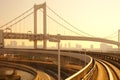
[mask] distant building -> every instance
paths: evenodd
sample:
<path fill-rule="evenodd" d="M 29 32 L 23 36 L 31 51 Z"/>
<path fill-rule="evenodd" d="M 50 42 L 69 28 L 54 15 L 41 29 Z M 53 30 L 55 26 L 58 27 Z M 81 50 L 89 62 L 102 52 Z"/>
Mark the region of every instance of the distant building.
<path fill-rule="evenodd" d="M 15 41 L 11 41 L 10 44 L 10 46 L 15 47 L 17 47 L 17 42 Z"/>
<path fill-rule="evenodd" d="M 67 44 L 65 42 L 64 47 L 67 48 Z"/>
<path fill-rule="evenodd" d="M 100 49 L 104 51 L 109 51 L 113 49 L 112 46 L 104 43 L 101 43 L 100 45 Z"/>
<path fill-rule="evenodd" d="M 81 49 L 82 48 L 81 45 L 77 44 L 76 45 L 76 49 Z"/>
<path fill-rule="evenodd" d="M 68 48 L 71 48 L 71 43 L 69 41 L 68 46 Z"/>
<path fill-rule="evenodd" d="M 94 48 L 94 47 L 91 43 L 90 48 L 92 51 Z"/>
<path fill-rule="evenodd" d="M 63 48 L 62 43 L 60 44 L 60 48 Z"/>
<path fill-rule="evenodd" d="M 25 43 L 23 41 L 21 45 L 23 48 L 25 45 Z"/>

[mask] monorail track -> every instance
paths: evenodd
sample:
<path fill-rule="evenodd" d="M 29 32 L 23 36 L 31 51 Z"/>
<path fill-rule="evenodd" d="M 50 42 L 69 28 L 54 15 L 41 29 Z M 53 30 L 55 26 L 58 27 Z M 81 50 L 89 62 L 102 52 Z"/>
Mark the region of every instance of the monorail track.
<path fill-rule="evenodd" d="M 120 80 L 120 70 L 113 65 L 105 61 L 98 59 L 96 59 L 96 64 L 98 69 L 98 73 L 97 78 L 96 80 Z"/>

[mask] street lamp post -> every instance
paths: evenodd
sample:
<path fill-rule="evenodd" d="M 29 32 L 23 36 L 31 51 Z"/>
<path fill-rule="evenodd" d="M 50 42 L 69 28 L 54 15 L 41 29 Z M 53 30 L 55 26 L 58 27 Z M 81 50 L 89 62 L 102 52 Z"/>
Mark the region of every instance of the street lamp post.
<path fill-rule="evenodd" d="M 58 42 L 58 80 L 60 80 L 60 39 Z"/>
<path fill-rule="evenodd" d="M 10 31 L 10 33 L 12 33 L 12 29 L 10 28 L 6 28 L 5 30 L 7 31 L 5 32 Z"/>
<path fill-rule="evenodd" d="M 86 65 L 86 48 L 85 50 L 85 67 Z"/>
<path fill-rule="evenodd" d="M 53 42 L 57 42 L 58 44 L 58 80 L 60 80 L 60 75 L 61 77 L 60 72 L 60 37 L 59 39 L 60 35 L 59 33 L 57 36 L 57 38 L 50 38 L 49 41 Z"/>
<path fill-rule="evenodd" d="M 85 67 L 86 65 L 86 49 L 82 49 L 84 51 L 85 63 Z"/>
<path fill-rule="evenodd" d="M 84 57 L 85 61 L 84 68 L 86 65 L 86 49 L 82 49 L 84 52 Z M 84 71 L 84 77 L 86 73 Z"/>
<path fill-rule="evenodd" d="M 32 37 L 30 36 L 32 33 L 32 31 L 28 31 L 27 33 L 27 37 L 28 36 L 30 41 L 32 41 Z"/>

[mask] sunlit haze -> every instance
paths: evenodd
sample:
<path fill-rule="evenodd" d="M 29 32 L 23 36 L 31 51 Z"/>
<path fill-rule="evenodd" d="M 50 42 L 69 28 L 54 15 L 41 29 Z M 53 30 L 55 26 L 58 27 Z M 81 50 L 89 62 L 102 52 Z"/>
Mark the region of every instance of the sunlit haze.
<path fill-rule="evenodd" d="M 63 18 L 71 24 L 80 30 L 90 34 L 96 37 L 102 37 L 102 38 L 106 37 L 114 33 L 116 36 L 117 34 L 117 32 L 120 28 L 120 0 L 46 0 L 46 2 L 47 6 L 48 6 Z M 18 16 L 30 8 L 34 6 L 34 4 L 40 4 L 44 2 L 45 2 L 45 0 L 0 0 L 0 26 L 1 26 Z M 79 35 L 74 33 L 70 31 L 66 30 L 62 27 L 53 21 L 48 18 L 47 19 L 47 34 L 61 34 L 65 35 L 84 36 L 88 36 L 72 28 L 70 25 L 66 24 L 57 17 L 51 12 L 47 8 L 47 14 L 49 15 L 56 20 L 74 31 L 77 33 L 81 34 Z M 93 47 L 99 48 L 99 43 L 94 43 L 82 41 L 70 41 L 66 42 L 66 41 L 61 43 L 64 45 L 65 43 L 67 44 L 71 43 L 71 46 L 76 46 L 74 45 L 79 44 L 83 46 L 81 47 L 90 47 L 91 44 L 95 44 L 95 46 Z M 33 17 L 31 16 L 30 20 L 27 20 L 23 23 L 18 24 L 15 26 L 24 26 L 24 29 L 26 33 L 28 28 L 28 27 L 33 30 L 33 22 L 29 22 L 32 21 L 33 21 Z M 38 15 L 40 19 L 38 19 L 40 23 L 38 27 L 40 26 L 40 28 L 38 28 L 38 33 L 42 33 L 42 18 L 41 15 Z M 116 40 L 117 42 L 117 35 L 116 37 L 110 38 L 108 37 L 108 39 Z M 31 45 L 31 42 L 29 42 L 27 43 Z M 19 46 L 22 43 L 18 43 Z M 38 43 L 41 44 L 41 42 Z M 25 27 L 26 25 L 26 29 Z M 20 42 L 19 40 L 18 42 Z M 26 43 L 25 45 L 27 45 Z M 6 43 L 7 45 L 7 42 Z"/>

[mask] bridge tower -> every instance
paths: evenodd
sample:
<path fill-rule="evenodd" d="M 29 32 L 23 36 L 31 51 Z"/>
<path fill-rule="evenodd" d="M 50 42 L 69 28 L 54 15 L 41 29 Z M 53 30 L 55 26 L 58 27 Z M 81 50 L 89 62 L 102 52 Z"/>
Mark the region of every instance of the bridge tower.
<path fill-rule="evenodd" d="M 41 7 L 43 10 L 43 32 L 44 36 L 43 43 L 43 48 L 46 49 L 47 45 L 46 32 L 47 32 L 46 29 L 46 3 L 45 3 L 38 5 L 34 5 L 34 33 L 36 36 L 37 32 L 37 12 Z M 38 40 L 34 39 L 34 47 L 36 50 L 37 46 L 37 41 Z"/>
<path fill-rule="evenodd" d="M 4 35 L 3 30 L 0 30 L 0 48 L 4 48 Z"/>
<path fill-rule="evenodd" d="M 118 41 L 120 45 L 120 43 L 120 30 L 118 30 Z M 120 50 L 120 46 L 119 44 L 118 46 L 118 50 Z"/>

